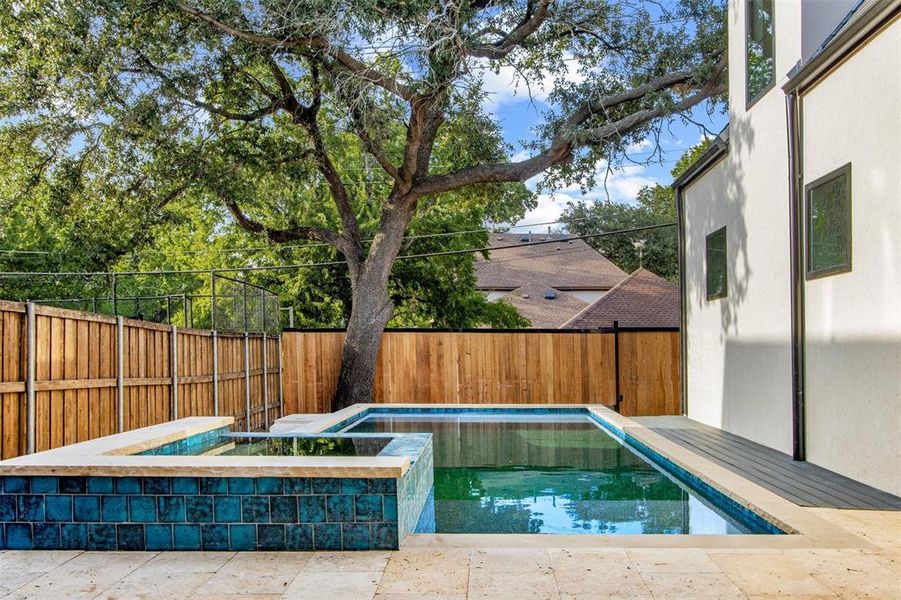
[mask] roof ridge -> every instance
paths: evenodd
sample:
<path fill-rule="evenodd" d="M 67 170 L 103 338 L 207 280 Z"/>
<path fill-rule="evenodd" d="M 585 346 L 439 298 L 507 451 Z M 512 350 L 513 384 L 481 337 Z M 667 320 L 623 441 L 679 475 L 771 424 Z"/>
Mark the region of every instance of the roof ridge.
<path fill-rule="evenodd" d="M 610 289 L 600 298 L 589 304 L 559 327 L 564 328 L 576 321 L 585 313 L 598 307 L 603 305 L 605 301 L 612 297 L 615 298 L 617 293 L 621 291 L 624 286 L 635 279 L 643 272 L 651 275 L 665 283 L 670 284 L 666 279 L 644 267 L 640 266 L 626 277 Z"/>

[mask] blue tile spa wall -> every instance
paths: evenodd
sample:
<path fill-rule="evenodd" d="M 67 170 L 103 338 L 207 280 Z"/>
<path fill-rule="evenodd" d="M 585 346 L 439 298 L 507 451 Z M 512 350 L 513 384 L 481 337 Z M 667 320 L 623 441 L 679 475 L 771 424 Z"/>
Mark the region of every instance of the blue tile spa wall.
<path fill-rule="evenodd" d="M 0 549 L 173 550 L 348 550 L 397 549 L 400 537 L 398 514 L 398 480 L 357 478 L 269 478 L 167 477 L 42 477 L 0 476 Z"/>

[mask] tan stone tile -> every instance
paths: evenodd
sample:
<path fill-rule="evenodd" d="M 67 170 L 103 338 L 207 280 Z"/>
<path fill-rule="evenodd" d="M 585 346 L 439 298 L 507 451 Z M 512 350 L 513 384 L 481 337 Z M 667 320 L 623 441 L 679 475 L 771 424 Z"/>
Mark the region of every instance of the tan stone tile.
<path fill-rule="evenodd" d="M 702 549 L 678 548 L 642 548 L 640 549 L 628 549 L 627 554 L 631 560 L 642 574 L 651 573 L 719 573 L 720 569 L 707 555 Z"/>
<path fill-rule="evenodd" d="M 600 548 L 596 549 L 552 549 L 548 551 L 552 566 L 559 579 L 591 579 L 605 576 L 626 575 L 637 573 L 637 568 L 629 558 L 624 549 L 608 548 Z"/>
<path fill-rule="evenodd" d="M 796 562 L 813 575 L 814 578 L 826 586 L 830 591 L 843 596 L 860 596 L 878 598 L 901 598 L 901 581 L 895 572 L 885 569 L 881 563 L 859 550 L 851 549 L 812 549 L 786 552 Z"/>
<path fill-rule="evenodd" d="M 743 599 L 746 597 L 735 584 L 721 572 L 709 573 L 649 573 L 643 574 L 643 578 L 656 599 L 665 600 L 675 599 L 720 600 Z"/>
<path fill-rule="evenodd" d="M 156 556 L 141 568 L 149 571 L 170 573 L 175 572 L 189 573 L 196 572 L 212 573 L 217 571 L 236 555 L 232 552 L 165 552 Z"/>
<path fill-rule="evenodd" d="M 507 597 L 525 600 L 530 599 L 558 598 L 559 594 L 549 555 L 546 550 L 524 549 L 492 549 L 473 551 L 470 555 L 470 569 L 468 589 L 468 598 L 490 598 Z"/>
<path fill-rule="evenodd" d="M 304 568 L 308 560 L 308 554 L 300 553 L 250 552 L 236 555 L 210 577 L 195 591 L 199 595 L 233 595 L 237 594 L 250 595 L 283 594 L 289 585 Z"/>
<path fill-rule="evenodd" d="M 79 555 L 14 591 L 8 598 L 64 598 L 69 599 L 92 598 L 120 581 L 153 557 L 154 553 L 106 552 L 88 552 Z"/>
<path fill-rule="evenodd" d="M 324 599 L 345 600 L 372 600 L 375 595 L 376 589 L 382 576 L 382 572 L 351 572 L 347 573 L 325 572 L 318 573 L 306 571 L 300 574 L 293 582 L 283 596 L 287 600 L 320 600 Z"/>
<path fill-rule="evenodd" d="M 470 573 L 467 598 L 471 599 L 480 598 L 509 598 L 513 600 L 532 600 L 555 599 L 559 598 L 559 593 L 553 571 L 549 569 L 534 572 L 520 571 L 521 572 L 482 569 L 472 566 Z"/>
<path fill-rule="evenodd" d="M 810 575 L 808 571 L 795 562 L 785 553 L 768 554 L 762 553 L 722 553 L 715 551 L 708 551 L 708 555 L 733 582 L 746 594 L 809 595 L 829 595 L 830 591 Z"/>
<path fill-rule="evenodd" d="M 396 593 L 443 594 L 466 594 L 469 574 L 469 552 L 460 550 L 440 551 L 429 549 L 410 549 L 396 552 L 391 554 L 378 588 L 380 594 Z"/>
<path fill-rule="evenodd" d="M 550 569 L 551 564 L 548 551 L 543 549 L 494 548 L 496 549 L 480 549 L 470 552 L 470 563 L 472 569 L 485 569 L 504 570 L 518 572 L 528 572 L 537 569 Z"/>
<path fill-rule="evenodd" d="M 187 598 L 209 578 L 209 574 L 201 572 L 181 572 L 165 574 L 155 571 L 147 571 L 139 569 L 94 597 L 98 600 L 128 600 L 133 599 L 174 600 Z"/>
<path fill-rule="evenodd" d="M 839 598 L 839 596 L 832 594 L 818 594 L 814 595 L 800 594 L 783 594 L 758 594 L 747 596 L 748 600 L 835 600 Z M 849 600 L 848 598 L 844 598 L 841 600 Z"/>
<path fill-rule="evenodd" d="M 40 577 L 43 573 L 18 570 L 0 569 L 0 595 L 5 595 L 23 586 Z"/>
<path fill-rule="evenodd" d="M 220 595 L 222 594 L 206 595 L 195 594 L 189 597 L 189 600 L 281 600 L 283 594 L 237 594 L 239 595 L 230 594 Z"/>
<path fill-rule="evenodd" d="M 306 569 L 312 571 L 333 571 L 350 572 L 359 571 L 366 572 L 383 571 L 388 563 L 390 552 L 315 552 L 310 557 L 306 565 Z"/>
<path fill-rule="evenodd" d="M 467 596 L 464 594 L 455 594 L 451 595 L 443 594 L 431 594 L 409 593 L 391 593 L 385 594 L 377 593 L 374 598 L 374 600 L 417 600 L 421 599 L 436 600 L 466 600 Z"/>
<path fill-rule="evenodd" d="M 6 571 L 17 571 L 29 573 L 41 573 L 49 571 L 78 556 L 82 551 L 15 551 L 11 550 L 0 553 L 0 574 Z"/>
<path fill-rule="evenodd" d="M 651 598 L 651 592 L 636 567 L 629 559 L 624 549 L 600 548 L 598 549 L 551 549 L 549 553 L 559 591 L 564 598 Z"/>

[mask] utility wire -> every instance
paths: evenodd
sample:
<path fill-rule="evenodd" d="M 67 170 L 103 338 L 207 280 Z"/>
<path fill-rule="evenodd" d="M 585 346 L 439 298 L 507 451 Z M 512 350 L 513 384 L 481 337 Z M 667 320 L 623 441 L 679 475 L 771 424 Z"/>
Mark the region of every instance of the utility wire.
<path fill-rule="evenodd" d="M 27 277 L 96 276 L 148 276 L 194 274 L 254 272 L 255 271 L 275 271 L 346 265 L 346 260 L 285 265 L 253 266 L 230 268 L 174 270 L 138 271 L 92 272 L 0 272 L 0 277 L 5 278 Z M 574 236 L 568 235 L 564 238 L 544 240 L 499 246 L 492 246 L 416 254 L 398 255 L 395 260 L 405 260 L 486 252 L 494 252 L 523 247 L 550 244 L 558 244 L 563 241 L 582 240 L 647 231 L 676 226 L 675 222 L 619 230 Z"/>

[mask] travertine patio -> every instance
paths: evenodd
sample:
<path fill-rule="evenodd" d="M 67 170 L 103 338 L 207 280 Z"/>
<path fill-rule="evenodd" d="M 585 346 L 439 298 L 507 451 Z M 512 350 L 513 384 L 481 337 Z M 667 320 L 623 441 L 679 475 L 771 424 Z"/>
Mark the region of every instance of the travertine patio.
<path fill-rule="evenodd" d="M 765 543 L 756 548 L 701 547 L 703 539 L 692 547 L 605 547 L 584 543 L 560 548 L 551 536 L 533 536 L 534 544 L 511 544 L 509 539 L 475 536 L 454 540 L 418 536 L 409 547 L 397 552 L 351 553 L 182 553 L 0 552 L 0 592 L 7 598 L 161 598 L 231 599 L 324 598 L 329 600 L 442 598 L 446 599 L 469 598 L 667 598 L 901 598 L 901 512 L 807 509 L 860 539 L 859 548 L 767 548 Z"/>

